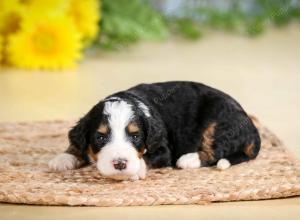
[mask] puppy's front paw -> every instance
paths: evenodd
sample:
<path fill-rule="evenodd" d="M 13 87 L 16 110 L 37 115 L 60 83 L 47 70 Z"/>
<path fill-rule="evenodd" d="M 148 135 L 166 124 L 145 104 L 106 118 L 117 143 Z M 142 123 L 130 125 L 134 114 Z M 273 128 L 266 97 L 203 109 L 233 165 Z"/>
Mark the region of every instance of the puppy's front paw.
<path fill-rule="evenodd" d="M 143 158 L 141 158 L 140 161 L 140 168 L 138 172 L 138 174 L 137 174 L 139 179 L 145 179 L 146 177 L 147 170 L 147 166 Z"/>
<path fill-rule="evenodd" d="M 178 168 L 185 169 L 193 169 L 200 168 L 201 164 L 198 153 L 188 153 L 183 155 L 177 160 L 176 165 Z"/>
<path fill-rule="evenodd" d="M 80 166 L 80 162 L 79 161 L 74 155 L 66 153 L 60 153 L 62 154 L 58 154 L 56 157 L 49 161 L 48 165 L 51 170 L 54 171 L 62 171 L 74 169 L 78 168 Z"/>
<path fill-rule="evenodd" d="M 229 161 L 228 160 L 223 158 L 224 159 L 220 159 L 217 163 L 217 169 L 222 170 L 228 169 L 231 165 Z"/>
<path fill-rule="evenodd" d="M 135 176 L 131 176 L 129 179 L 129 180 L 134 181 L 136 181 L 140 179 L 138 175 L 133 175 Z"/>
<path fill-rule="evenodd" d="M 146 164 L 143 158 L 141 158 L 140 161 L 140 168 L 137 174 L 130 177 L 130 180 L 132 181 L 141 180 L 139 179 L 144 179 L 146 178 L 147 168 Z"/>

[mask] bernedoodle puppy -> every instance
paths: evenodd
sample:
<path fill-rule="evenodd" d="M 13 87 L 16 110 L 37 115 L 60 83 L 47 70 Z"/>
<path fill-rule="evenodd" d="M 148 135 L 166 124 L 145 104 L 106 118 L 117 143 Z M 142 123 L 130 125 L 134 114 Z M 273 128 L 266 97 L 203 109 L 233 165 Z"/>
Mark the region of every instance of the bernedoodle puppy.
<path fill-rule="evenodd" d="M 240 104 L 228 95 L 218 90 L 199 83 L 198 82 L 171 82 L 148 84 L 141 84 L 130 89 L 113 94 L 96 104 L 69 132 L 69 147 L 65 152 L 58 155 L 48 163 L 51 170 L 60 171 L 75 169 L 88 164 L 95 163 L 98 170 L 105 177 L 122 180 L 126 179 L 135 180 L 146 178 L 147 169 L 171 166 L 183 169 L 194 169 L 207 166 L 215 166 L 221 170 L 228 168 L 232 165 L 253 159 L 257 156 L 260 149 L 260 139 L 258 131 Z"/>

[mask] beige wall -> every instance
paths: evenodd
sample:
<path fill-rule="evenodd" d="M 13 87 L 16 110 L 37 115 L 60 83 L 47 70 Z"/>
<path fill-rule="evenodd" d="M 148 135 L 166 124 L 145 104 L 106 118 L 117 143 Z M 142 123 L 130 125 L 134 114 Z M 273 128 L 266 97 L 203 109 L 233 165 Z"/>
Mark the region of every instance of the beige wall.
<path fill-rule="evenodd" d="M 38 120 L 53 119 L 65 119 L 78 118 L 100 99 L 111 93 L 142 82 L 148 82 L 172 80 L 193 80 L 208 84 L 229 93 L 239 101 L 247 111 L 254 114 L 273 131 L 300 157 L 300 40 L 300 30 L 299 25 L 292 25 L 287 28 L 270 31 L 256 39 L 251 39 L 224 34 L 211 33 L 202 40 L 195 43 L 174 40 L 163 44 L 157 43 L 142 44 L 119 53 L 103 54 L 94 55 L 84 60 L 76 71 L 60 72 L 33 72 L 10 69 L 0 69 L 0 121 Z M 188 218 L 193 219 L 269 219 L 299 219 L 300 213 L 300 198 L 293 199 L 253 202 L 222 203 L 206 206 L 175 206 L 112 208 L 76 208 L 21 206 L 0 206 L 1 219 L 54 219 L 62 215 L 66 219 L 133 219 L 158 219 L 165 217 L 176 219 Z"/>

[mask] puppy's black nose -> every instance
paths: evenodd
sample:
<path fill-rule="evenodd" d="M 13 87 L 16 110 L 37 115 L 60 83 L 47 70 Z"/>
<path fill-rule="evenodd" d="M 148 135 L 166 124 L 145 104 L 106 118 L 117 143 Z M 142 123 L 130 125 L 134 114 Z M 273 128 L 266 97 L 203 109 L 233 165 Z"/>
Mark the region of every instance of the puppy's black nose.
<path fill-rule="evenodd" d="M 127 163 L 127 161 L 128 160 L 124 159 L 118 158 L 120 159 L 113 160 L 113 165 L 115 169 L 120 170 L 126 169 Z"/>

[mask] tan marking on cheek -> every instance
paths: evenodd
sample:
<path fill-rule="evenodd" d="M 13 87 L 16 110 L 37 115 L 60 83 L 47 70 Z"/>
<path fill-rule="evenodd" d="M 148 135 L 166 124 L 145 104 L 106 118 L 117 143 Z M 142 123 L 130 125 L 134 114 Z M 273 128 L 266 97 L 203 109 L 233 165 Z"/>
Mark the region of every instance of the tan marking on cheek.
<path fill-rule="evenodd" d="M 202 135 L 203 140 L 202 141 L 201 151 L 199 151 L 199 156 L 201 161 L 206 162 L 215 162 L 214 151 L 212 147 L 214 142 L 214 134 L 217 123 L 211 123 L 204 131 Z"/>
<path fill-rule="evenodd" d="M 139 132 L 139 128 L 136 123 L 131 122 L 131 123 L 128 124 L 127 128 L 129 133 L 134 133 Z"/>
<path fill-rule="evenodd" d="M 99 133 L 106 134 L 108 133 L 108 126 L 105 124 L 100 124 L 99 128 L 97 130 Z"/>
<path fill-rule="evenodd" d="M 248 157 L 252 158 L 254 155 L 254 143 L 252 143 L 248 145 L 244 148 L 244 152 Z"/>
<path fill-rule="evenodd" d="M 97 154 L 94 153 L 90 145 L 87 150 L 87 153 L 90 158 L 91 159 L 95 162 L 96 162 L 98 158 L 97 159 Z"/>
<path fill-rule="evenodd" d="M 140 158 L 140 160 L 143 156 L 146 150 L 145 146 L 143 145 L 141 149 L 138 151 L 137 150 L 138 154 L 138 158 Z"/>

